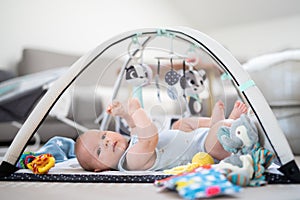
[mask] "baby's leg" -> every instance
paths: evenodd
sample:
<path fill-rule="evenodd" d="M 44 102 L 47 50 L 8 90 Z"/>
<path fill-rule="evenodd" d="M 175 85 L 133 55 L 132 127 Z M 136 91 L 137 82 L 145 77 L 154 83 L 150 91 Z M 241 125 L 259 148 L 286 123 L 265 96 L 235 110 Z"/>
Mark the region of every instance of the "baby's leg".
<path fill-rule="evenodd" d="M 231 119 L 236 119 L 238 118 L 243 114 L 247 113 L 247 107 L 244 103 L 240 101 L 236 101 L 233 109 L 231 113 L 228 118 Z"/>
<path fill-rule="evenodd" d="M 224 103 L 222 101 L 218 101 L 215 105 L 212 112 L 211 118 L 211 122 L 210 127 L 211 127 L 216 123 L 225 119 L 224 108 Z"/>
<path fill-rule="evenodd" d="M 221 160 L 229 156 L 230 154 L 229 152 L 225 151 L 223 147 L 220 143 L 217 137 L 217 132 L 221 126 L 231 126 L 231 124 L 232 120 L 223 120 L 215 123 L 210 129 L 206 138 L 205 142 L 205 146 L 206 152 L 210 154 L 213 158 L 220 160 Z"/>

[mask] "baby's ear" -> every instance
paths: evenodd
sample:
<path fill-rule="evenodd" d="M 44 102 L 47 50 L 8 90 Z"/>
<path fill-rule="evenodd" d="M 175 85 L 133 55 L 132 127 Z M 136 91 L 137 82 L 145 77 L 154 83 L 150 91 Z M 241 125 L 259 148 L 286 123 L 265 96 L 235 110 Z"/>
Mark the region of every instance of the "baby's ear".
<path fill-rule="evenodd" d="M 94 169 L 94 172 L 101 172 L 103 170 L 99 169 Z"/>

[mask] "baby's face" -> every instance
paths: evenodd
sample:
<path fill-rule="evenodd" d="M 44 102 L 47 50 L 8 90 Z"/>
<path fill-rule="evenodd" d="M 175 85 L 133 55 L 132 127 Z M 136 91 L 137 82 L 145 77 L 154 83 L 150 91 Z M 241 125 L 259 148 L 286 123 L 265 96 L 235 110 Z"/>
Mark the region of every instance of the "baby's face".
<path fill-rule="evenodd" d="M 95 131 L 90 134 L 84 136 L 82 140 L 82 145 L 84 145 L 89 154 L 91 154 L 91 160 L 86 161 L 88 162 L 92 162 L 95 167 L 95 171 L 101 171 L 111 169 L 116 169 L 119 161 L 121 157 L 127 148 L 128 146 L 128 141 L 120 134 L 115 132 L 109 131 Z"/>

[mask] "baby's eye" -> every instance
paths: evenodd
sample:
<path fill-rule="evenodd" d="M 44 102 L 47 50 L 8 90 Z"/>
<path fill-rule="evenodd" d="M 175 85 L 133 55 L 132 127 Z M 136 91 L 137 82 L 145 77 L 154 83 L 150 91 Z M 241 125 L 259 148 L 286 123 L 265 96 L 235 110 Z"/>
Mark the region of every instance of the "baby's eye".
<path fill-rule="evenodd" d="M 101 152 L 101 148 L 99 147 L 97 150 L 97 155 L 99 156 Z"/>
<path fill-rule="evenodd" d="M 102 135 L 101 139 L 104 140 L 106 137 L 106 133 Z"/>

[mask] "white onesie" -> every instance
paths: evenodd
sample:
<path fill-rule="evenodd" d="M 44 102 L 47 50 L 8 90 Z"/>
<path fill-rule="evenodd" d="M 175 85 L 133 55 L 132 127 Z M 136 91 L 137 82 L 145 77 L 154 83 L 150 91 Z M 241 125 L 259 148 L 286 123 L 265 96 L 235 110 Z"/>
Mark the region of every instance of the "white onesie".
<path fill-rule="evenodd" d="M 147 170 L 152 171 L 158 171 L 168 169 L 191 162 L 192 158 L 196 153 L 201 152 L 205 152 L 204 144 L 209 128 L 200 128 L 190 132 L 185 132 L 177 130 L 170 130 L 162 131 L 159 135 L 159 140 L 157 146 L 155 150 L 156 154 L 156 160 L 153 166 Z M 118 169 L 121 171 L 126 171 L 126 168 L 124 166 L 126 158 L 127 151 L 139 140 L 135 134 L 131 139 L 129 146 L 126 151 L 122 156 L 118 164 Z"/>

